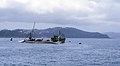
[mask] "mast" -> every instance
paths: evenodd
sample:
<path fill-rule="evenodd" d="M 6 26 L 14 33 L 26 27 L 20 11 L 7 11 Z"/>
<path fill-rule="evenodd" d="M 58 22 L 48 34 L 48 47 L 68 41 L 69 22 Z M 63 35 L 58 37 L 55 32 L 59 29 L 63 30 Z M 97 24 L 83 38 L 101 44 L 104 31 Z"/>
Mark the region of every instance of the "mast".
<path fill-rule="evenodd" d="M 35 23 L 34 21 L 33 27 L 31 31 L 24 40 L 28 37 L 31 41 L 32 39 L 33 34 L 35 27 Z"/>
<path fill-rule="evenodd" d="M 34 21 L 33 27 L 31 33 L 33 33 L 35 28 L 35 23 Z"/>
<path fill-rule="evenodd" d="M 29 39 L 31 40 L 32 39 L 35 27 L 35 22 L 34 22 L 32 30 L 29 35 Z"/>

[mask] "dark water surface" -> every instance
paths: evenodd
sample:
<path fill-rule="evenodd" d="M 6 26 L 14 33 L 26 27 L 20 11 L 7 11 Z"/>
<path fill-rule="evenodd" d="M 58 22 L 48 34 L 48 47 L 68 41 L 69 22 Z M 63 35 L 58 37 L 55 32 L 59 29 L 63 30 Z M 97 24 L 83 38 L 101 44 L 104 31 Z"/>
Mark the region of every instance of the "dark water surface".
<path fill-rule="evenodd" d="M 71 39 L 67 39 L 66 43 L 64 44 L 51 45 L 49 44 L 35 44 L 19 43 L 18 41 L 22 39 L 14 38 L 12 42 L 8 41 L 11 39 L 7 38 L 0 38 L 0 66 L 120 66 L 120 39 L 81 39 L 75 38 Z M 82 42 L 82 44 L 79 44 L 79 42 Z M 69 42 L 70 41 L 72 42 Z"/>

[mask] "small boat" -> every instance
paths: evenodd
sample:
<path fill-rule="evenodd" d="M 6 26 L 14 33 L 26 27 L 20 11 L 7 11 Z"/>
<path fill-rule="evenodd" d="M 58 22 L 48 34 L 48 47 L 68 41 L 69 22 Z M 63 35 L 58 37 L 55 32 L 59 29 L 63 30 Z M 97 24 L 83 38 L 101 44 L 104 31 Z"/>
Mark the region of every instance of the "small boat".
<path fill-rule="evenodd" d="M 34 44 L 32 43 L 41 44 L 58 44 L 65 43 L 65 39 L 66 39 L 64 34 L 63 33 L 62 34 L 60 30 L 58 35 L 55 35 L 49 39 L 46 40 L 42 39 L 34 39 L 33 36 L 34 29 L 35 25 L 35 22 L 32 30 L 28 35 L 27 37 L 28 39 L 25 38 L 25 39 L 18 42 L 23 43 L 30 43 Z"/>

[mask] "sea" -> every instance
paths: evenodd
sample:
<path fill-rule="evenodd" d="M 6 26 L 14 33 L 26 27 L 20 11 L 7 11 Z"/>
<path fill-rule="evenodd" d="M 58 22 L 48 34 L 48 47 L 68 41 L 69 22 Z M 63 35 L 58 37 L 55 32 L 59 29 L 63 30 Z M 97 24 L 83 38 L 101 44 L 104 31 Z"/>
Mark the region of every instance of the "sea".
<path fill-rule="evenodd" d="M 21 40 L 24 38 L 13 38 L 13 41 L 10 41 L 10 38 L 0 38 L 0 66 L 120 66 L 120 39 L 96 39 L 91 38 L 87 39 L 83 38 L 67 38 L 66 43 L 62 44 L 39 44 L 21 43 L 17 42 Z M 80 43 L 82 44 L 79 44 Z"/>

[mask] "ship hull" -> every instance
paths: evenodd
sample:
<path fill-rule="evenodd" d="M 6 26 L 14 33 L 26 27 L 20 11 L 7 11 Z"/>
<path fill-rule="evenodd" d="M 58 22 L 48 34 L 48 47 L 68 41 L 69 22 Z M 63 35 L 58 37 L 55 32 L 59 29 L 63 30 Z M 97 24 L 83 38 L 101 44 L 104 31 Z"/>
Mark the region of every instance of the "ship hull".
<path fill-rule="evenodd" d="M 23 43 L 28 43 L 35 44 L 33 43 L 38 44 L 59 44 L 61 42 L 57 42 L 47 41 L 42 40 L 44 41 L 36 41 L 26 40 L 22 40 L 18 42 Z"/>

